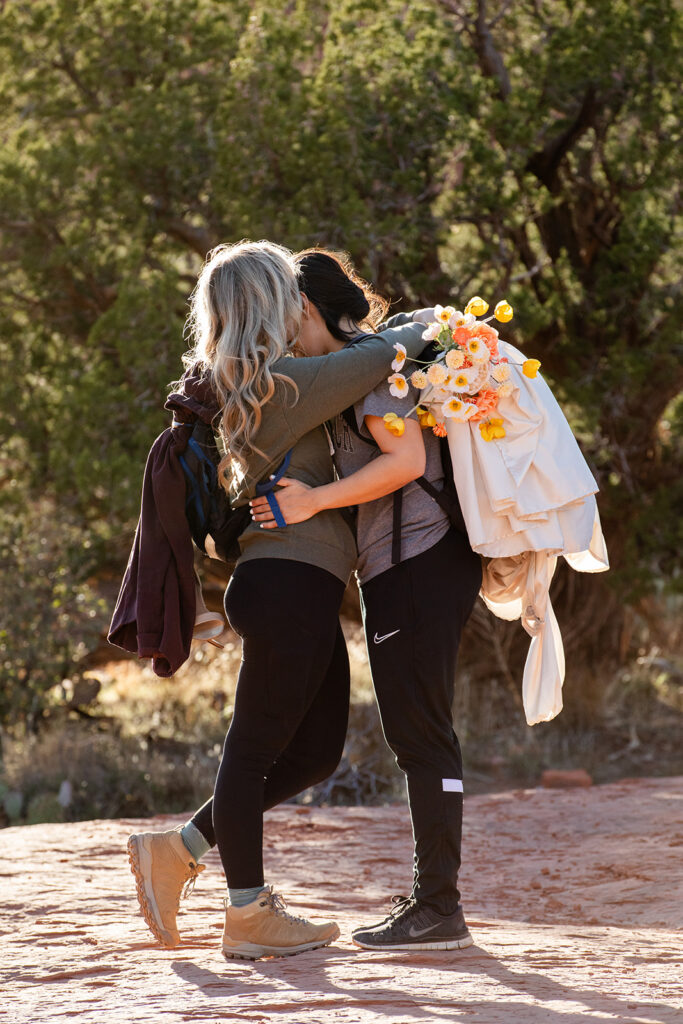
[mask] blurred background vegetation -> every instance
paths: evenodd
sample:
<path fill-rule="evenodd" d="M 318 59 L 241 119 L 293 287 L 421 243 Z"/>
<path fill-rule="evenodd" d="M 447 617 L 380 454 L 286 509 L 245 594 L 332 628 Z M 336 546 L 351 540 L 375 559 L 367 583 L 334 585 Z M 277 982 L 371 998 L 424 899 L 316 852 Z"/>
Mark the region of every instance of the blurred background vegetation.
<path fill-rule="evenodd" d="M 187 298 L 207 250 L 220 241 L 267 237 L 296 249 L 315 244 L 343 248 L 398 309 L 479 295 L 511 301 L 517 314 L 505 336 L 541 361 L 601 487 L 600 508 L 613 566 L 609 575 L 584 577 L 559 569 L 552 593 L 569 655 L 564 712 L 554 723 L 527 729 L 518 697 L 527 640 L 518 625 L 501 623 L 478 607 L 464 640 L 455 712 L 472 783 L 483 787 L 535 781 L 542 766 L 588 767 L 595 776 L 681 770 L 681 510 L 683 506 L 680 311 L 680 8 L 671 0 L 134 0 L 5 0 L 0 6 L 0 265 L 0 439 L 0 709 L 2 822 L 183 810 L 209 793 L 231 705 L 238 651 L 198 651 L 176 679 L 164 683 L 101 643 L 133 538 L 145 454 L 168 420 L 162 408 L 167 384 L 179 376 Z M 348 592 L 346 623 L 354 668 L 354 706 L 346 758 L 333 783 L 305 799 L 382 799 L 396 794 L 397 779 L 377 725 L 353 592 Z M 209 564 L 203 566 L 217 605 L 225 579 Z"/>

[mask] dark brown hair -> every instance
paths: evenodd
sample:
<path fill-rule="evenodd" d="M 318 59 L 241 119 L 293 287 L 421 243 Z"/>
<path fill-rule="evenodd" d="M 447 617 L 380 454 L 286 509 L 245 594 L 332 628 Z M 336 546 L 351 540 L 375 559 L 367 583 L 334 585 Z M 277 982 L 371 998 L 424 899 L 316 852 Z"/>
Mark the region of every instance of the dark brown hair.
<path fill-rule="evenodd" d="M 321 248 L 309 248 L 296 254 L 295 259 L 298 268 L 300 289 L 317 308 L 332 336 L 341 341 L 347 341 L 349 336 L 340 329 L 339 322 L 345 316 L 366 330 L 374 332 L 385 317 L 389 308 L 389 302 L 377 294 L 372 287 L 357 274 L 347 254 Z"/>

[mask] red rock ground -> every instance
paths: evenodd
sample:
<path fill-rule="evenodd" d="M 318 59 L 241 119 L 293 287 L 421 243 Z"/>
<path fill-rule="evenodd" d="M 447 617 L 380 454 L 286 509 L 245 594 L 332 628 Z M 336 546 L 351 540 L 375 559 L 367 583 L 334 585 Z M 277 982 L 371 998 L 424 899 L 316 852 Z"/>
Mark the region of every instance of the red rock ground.
<path fill-rule="evenodd" d="M 468 798 L 462 887 L 475 947 L 454 953 L 375 954 L 358 950 L 350 943 L 351 926 L 384 916 L 388 897 L 409 887 L 411 842 L 405 807 L 305 809 L 288 806 L 267 816 L 267 874 L 295 908 L 339 920 L 343 937 L 329 948 L 291 958 L 250 963 L 224 960 L 219 951 L 223 882 L 216 854 L 210 855 L 194 894 L 184 903 L 180 922 L 185 941 L 175 950 L 161 949 L 152 939 L 139 915 L 124 848 L 129 831 L 164 827 L 182 820 L 104 821 L 7 829 L 0 833 L 0 977 L 3 982 L 0 1019 L 15 1022 L 236 1022 L 299 1024 L 419 1024 L 448 1021 L 469 1024 L 572 1024 L 588 1020 L 664 1024 L 683 1021 L 683 864 L 683 779 L 625 781 L 591 789 L 518 791 Z"/>

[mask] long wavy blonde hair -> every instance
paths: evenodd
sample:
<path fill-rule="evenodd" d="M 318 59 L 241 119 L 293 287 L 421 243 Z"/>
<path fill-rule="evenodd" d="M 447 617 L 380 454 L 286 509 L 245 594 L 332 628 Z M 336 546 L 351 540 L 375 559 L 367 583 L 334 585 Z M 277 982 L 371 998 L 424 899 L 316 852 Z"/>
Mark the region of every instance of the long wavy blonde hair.
<path fill-rule="evenodd" d="M 194 345 L 183 359 L 187 366 L 198 362 L 208 368 L 221 407 L 219 429 L 226 455 L 218 468 L 225 488 L 245 472 L 249 456 L 254 453 L 267 457 L 254 443 L 262 418 L 262 407 L 273 396 L 278 379 L 292 386 L 296 398 L 296 385 L 285 375 L 273 372 L 272 365 L 289 352 L 300 330 L 302 306 L 295 261 L 289 249 L 267 241 L 242 241 L 236 244 L 221 244 L 209 253 L 190 300 L 190 312 L 187 324 Z"/>

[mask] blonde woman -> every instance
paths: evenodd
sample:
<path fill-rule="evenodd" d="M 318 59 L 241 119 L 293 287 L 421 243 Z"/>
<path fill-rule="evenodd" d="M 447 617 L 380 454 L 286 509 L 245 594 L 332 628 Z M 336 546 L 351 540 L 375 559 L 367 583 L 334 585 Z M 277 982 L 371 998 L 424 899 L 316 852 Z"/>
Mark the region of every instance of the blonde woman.
<path fill-rule="evenodd" d="M 348 716 L 349 669 L 338 613 L 343 593 L 356 561 L 355 538 L 340 511 L 332 509 L 306 521 L 271 532 L 251 523 L 240 539 L 241 554 L 224 599 L 230 625 L 242 637 L 243 651 L 232 722 L 227 735 L 213 797 L 181 831 L 131 835 L 129 849 L 143 914 L 154 935 L 168 947 L 180 941 L 175 919 L 182 889 L 201 869 L 197 861 L 216 842 L 229 886 L 222 946 L 226 956 L 252 959 L 269 955 L 289 955 L 328 944 L 340 934 L 334 922 L 315 923 L 286 913 L 282 899 L 264 880 L 262 854 L 263 811 L 331 774 L 341 756 Z M 385 330 L 359 347 L 310 358 L 297 358 L 297 338 L 320 312 L 300 294 L 297 267 L 290 251 L 267 242 L 221 245 L 209 255 L 192 298 L 191 319 L 194 344 L 186 362 L 205 366 L 221 403 L 220 430 L 228 455 L 225 461 L 232 500 L 242 505 L 255 496 L 257 483 L 267 480 L 290 452 L 288 476 L 315 488 L 333 481 L 333 470 L 328 437 L 321 424 L 336 416 L 384 378 L 398 342 L 414 357 L 423 349 L 423 324 L 410 322 Z M 375 329 L 386 305 L 357 279 L 349 280 L 346 307 L 349 334 Z"/>

